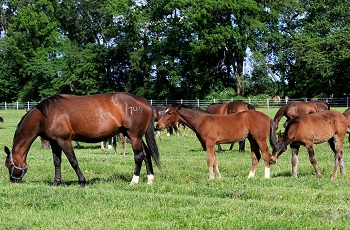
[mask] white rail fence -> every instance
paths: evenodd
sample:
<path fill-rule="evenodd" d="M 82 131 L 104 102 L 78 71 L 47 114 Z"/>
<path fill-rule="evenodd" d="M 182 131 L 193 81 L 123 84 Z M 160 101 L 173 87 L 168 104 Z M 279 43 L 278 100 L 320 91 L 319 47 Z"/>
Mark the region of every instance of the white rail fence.
<path fill-rule="evenodd" d="M 262 99 L 258 99 L 246 98 L 238 101 L 243 101 L 253 105 L 259 108 L 269 108 L 280 107 L 290 102 L 295 101 L 308 101 L 313 100 L 310 98 L 296 98 L 285 100 L 287 99 L 281 99 L 280 101 L 276 101 L 270 98 Z M 186 100 L 182 99 L 176 100 L 152 100 L 151 98 L 150 103 L 155 106 L 158 105 L 162 105 L 166 106 L 177 103 L 188 104 L 196 105 L 200 107 L 205 108 L 213 103 L 225 103 L 233 101 L 237 101 L 237 99 L 219 100 L 198 100 L 200 99 L 192 100 Z M 31 102 L 12 102 L 11 103 L 5 102 L 0 102 L 0 110 L 30 110 L 41 102 Z M 349 97 L 344 98 L 322 98 L 318 99 L 326 102 L 332 107 L 349 107 L 350 105 Z"/>

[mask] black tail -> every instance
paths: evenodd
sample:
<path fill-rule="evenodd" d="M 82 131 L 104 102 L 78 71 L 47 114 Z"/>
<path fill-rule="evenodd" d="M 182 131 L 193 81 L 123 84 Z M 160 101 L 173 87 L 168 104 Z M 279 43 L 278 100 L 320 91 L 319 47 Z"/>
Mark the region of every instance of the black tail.
<path fill-rule="evenodd" d="M 3 123 L 4 121 L 4 120 L 1 116 L 0 118 L 0 123 Z"/>
<path fill-rule="evenodd" d="M 157 146 L 154 134 L 154 119 L 153 108 L 152 110 L 152 114 L 147 130 L 145 134 L 146 141 L 152 157 L 156 164 L 158 168 L 161 168 L 160 158 L 159 155 L 158 146 Z"/>
<path fill-rule="evenodd" d="M 274 148 L 275 148 L 275 146 L 277 141 L 276 134 L 276 130 L 275 125 L 272 119 L 270 119 L 270 134 L 269 138 L 271 147 Z"/>

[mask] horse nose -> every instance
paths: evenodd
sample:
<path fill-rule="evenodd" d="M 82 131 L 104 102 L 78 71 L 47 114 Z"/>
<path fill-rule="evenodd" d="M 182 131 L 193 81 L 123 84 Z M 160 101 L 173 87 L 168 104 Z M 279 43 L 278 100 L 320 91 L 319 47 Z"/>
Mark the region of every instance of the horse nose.
<path fill-rule="evenodd" d="M 272 165 L 276 163 L 276 158 L 272 157 L 270 159 L 270 165 Z"/>
<path fill-rule="evenodd" d="M 162 131 L 162 127 L 157 123 L 155 129 L 155 131 Z"/>

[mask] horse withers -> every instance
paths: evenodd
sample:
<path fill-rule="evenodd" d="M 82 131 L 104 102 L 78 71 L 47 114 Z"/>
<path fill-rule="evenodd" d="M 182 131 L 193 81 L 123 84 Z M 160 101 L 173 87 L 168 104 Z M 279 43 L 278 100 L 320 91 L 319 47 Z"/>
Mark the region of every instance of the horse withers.
<path fill-rule="evenodd" d="M 308 151 L 310 163 L 313 165 L 317 178 L 322 176 L 318 167 L 314 151 L 314 144 L 322 143 L 328 141 L 331 148 L 334 153 L 335 164 L 331 179 L 336 179 L 339 166 L 342 174 L 345 174 L 345 169 L 342 148 L 343 141 L 347 131 L 348 124 L 346 119 L 340 112 L 329 110 L 322 112 L 311 114 L 297 116 L 288 123 L 284 133 L 279 135 L 278 140 L 273 151 L 270 163 L 274 164 L 279 156 L 286 151 L 288 145 L 290 145 L 292 152 L 292 176 L 297 178 L 298 156 L 300 145 L 304 145 Z"/>
<path fill-rule="evenodd" d="M 94 143 L 100 142 L 120 133 L 129 138 L 131 142 L 134 154 L 135 168 L 131 184 L 135 184 L 139 182 L 140 171 L 143 161 L 146 165 L 148 184 L 152 184 L 154 180 L 154 176 L 151 157 L 153 158 L 158 167 L 160 167 L 159 154 L 157 145 L 154 136 L 154 124 L 153 111 L 149 102 L 145 99 L 129 93 L 109 93 L 86 96 L 62 95 L 55 95 L 42 102 L 23 116 L 17 127 L 14 135 L 12 151 L 7 147 L 4 148 L 7 155 L 5 163 L 9 171 L 11 182 L 22 180 L 27 170 L 28 166 L 26 162 L 27 154 L 31 145 L 36 137 L 40 136 L 50 142 L 54 160 L 55 176 L 53 186 L 61 185 L 61 156 L 63 151 L 67 157 L 72 167 L 76 173 L 81 187 L 85 186 L 86 180 L 78 164 L 71 141 L 78 141 Z M 146 143 L 142 140 L 143 136 L 145 136 Z"/>
<path fill-rule="evenodd" d="M 247 137 L 250 143 L 252 154 L 252 166 L 248 177 L 254 177 L 261 156 L 261 154 L 265 162 L 265 178 L 270 178 L 270 163 L 269 163 L 271 155 L 267 145 L 267 138 L 270 137 L 270 143 L 272 147 L 276 141 L 275 131 L 273 121 L 266 115 L 258 111 L 252 110 L 242 112 L 229 115 L 212 114 L 206 111 L 197 109 L 189 108 L 181 104 L 175 104 L 177 105 L 170 106 L 160 120 L 156 123 L 156 129 L 162 130 L 172 123 L 176 121 L 182 122 L 195 132 L 200 142 L 205 148 L 207 152 L 207 164 L 209 172 L 209 178 L 210 180 L 214 179 L 214 170 L 217 178 L 222 177 L 219 171 L 218 162 L 214 148 L 216 144 L 232 143 L 241 141 Z"/>

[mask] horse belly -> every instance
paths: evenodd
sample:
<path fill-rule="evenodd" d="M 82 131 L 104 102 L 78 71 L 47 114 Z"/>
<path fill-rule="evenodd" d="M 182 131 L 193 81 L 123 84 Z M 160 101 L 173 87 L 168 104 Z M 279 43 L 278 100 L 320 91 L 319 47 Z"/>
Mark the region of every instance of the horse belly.
<path fill-rule="evenodd" d="M 222 130 L 217 137 L 216 145 L 217 144 L 221 144 L 238 142 L 241 141 L 248 136 L 249 132 L 246 128 L 238 129 L 226 128 Z"/>

